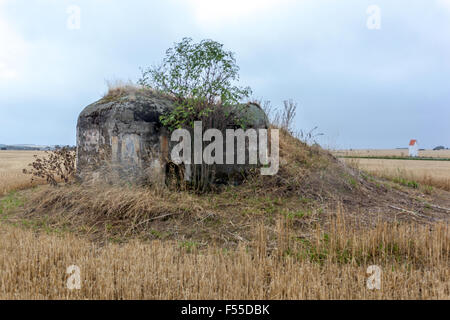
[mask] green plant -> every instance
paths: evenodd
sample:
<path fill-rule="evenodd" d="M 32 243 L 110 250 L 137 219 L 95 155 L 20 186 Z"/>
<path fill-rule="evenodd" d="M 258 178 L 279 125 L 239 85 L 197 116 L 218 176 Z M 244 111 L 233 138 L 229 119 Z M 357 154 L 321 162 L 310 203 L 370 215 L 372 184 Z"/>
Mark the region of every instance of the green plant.
<path fill-rule="evenodd" d="M 0 201 L 0 216 L 4 215 L 6 216 L 7 215 L 7 211 L 13 209 L 24 206 L 24 199 L 18 197 L 16 192 L 11 192 L 10 194 Z"/>
<path fill-rule="evenodd" d="M 424 191 L 427 195 L 431 195 L 433 192 L 433 187 L 431 186 L 424 186 Z"/>
<path fill-rule="evenodd" d="M 219 106 L 229 106 L 237 103 L 251 94 L 251 89 L 247 87 L 239 87 L 234 84 L 239 78 L 238 72 L 239 70 L 233 52 L 225 51 L 222 44 L 212 40 L 203 40 L 199 43 L 193 43 L 192 38 L 183 38 L 181 42 L 177 43 L 166 51 L 166 56 L 161 65 L 142 70 L 142 76 L 138 83 L 143 86 L 152 88 L 174 96 L 178 102 L 175 108 L 166 114 L 162 115 L 160 119 L 163 124 L 171 130 L 185 126 L 192 126 L 194 121 L 206 118 Z M 225 116 L 229 116 L 231 109 L 225 110 Z"/>
<path fill-rule="evenodd" d="M 354 178 L 350 178 L 349 181 L 349 182 L 353 187 L 357 187 L 357 182 Z"/>
<path fill-rule="evenodd" d="M 180 243 L 180 248 L 184 248 L 188 254 L 196 250 L 198 246 L 198 243 L 195 241 L 184 241 Z"/>
<path fill-rule="evenodd" d="M 312 212 L 311 210 L 296 210 L 298 211 L 290 212 L 290 211 L 286 213 L 286 217 L 291 220 L 297 218 L 297 219 L 301 219 L 305 217 L 309 216 L 313 213 Z"/>
<path fill-rule="evenodd" d="M 419 184 L 415 181 L 408 181 L 407 186 L 412 188 L 417 189 L 419 186 Z"/>
<path fill-rule="evenodd" d="M 416 181 L 410 181 L 403 178 L 394 178 L 393 181 L 404 186 L 405 186 L 416 189 L 420 186 L 419 185 Z"/>

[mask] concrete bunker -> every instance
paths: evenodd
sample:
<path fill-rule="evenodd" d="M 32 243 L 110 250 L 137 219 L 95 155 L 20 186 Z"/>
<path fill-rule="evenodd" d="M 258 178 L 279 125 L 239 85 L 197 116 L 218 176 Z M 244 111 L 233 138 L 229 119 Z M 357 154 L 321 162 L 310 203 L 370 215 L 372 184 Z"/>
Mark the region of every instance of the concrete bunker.
<path fill-rule="evenodd" d="M 170 132 L 160 123 L 160 116 L 175 107 L 175 100 L 169 96 L 143 89 L 137 89 L 114 96 L 108 96 L 86 107 L 79 116 L 77 126 L 77 177 L 82 180 L 97 179 L 113 174 L 118 178 L 141 183 L 153 183 L 162 184 L 166 183 L 168 170 L 173 164 L 169 158 L 171 149 L 176 143 L 170 142 Z M 247 127 L 257 129 L 262 128 L 267 129 L 269 125 L 267 117 L 263 111 L 257 104 L 250 103 L 240 108 L 251 121 Z M 236 183 L 236 176 L 242 175 L 249 165 L 216 165 L 216 173 L 221 182 L 231 182 Z"/>

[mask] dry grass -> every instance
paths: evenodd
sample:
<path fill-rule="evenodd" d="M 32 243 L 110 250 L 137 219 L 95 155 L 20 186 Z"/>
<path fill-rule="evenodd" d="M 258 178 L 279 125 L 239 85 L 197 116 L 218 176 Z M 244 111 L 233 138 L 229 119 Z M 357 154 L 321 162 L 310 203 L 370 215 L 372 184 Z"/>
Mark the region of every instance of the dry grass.
<path fill-rule="evenodd" d="M 99 246 L 69 234 L 60 236 L 40 234 L 6 225 L 0 223 L 0 299 L 247 299 L 450 299 L 449 266 L 450 239 L 448 225 L 421 226 L 413 225 L 389 225 L 380 223 L 375 229 L 359 231 L 349 230 L 339 215 L 330 232 L 325 233 L 317 226 L 311 239 L 299 238 L 289 234 L 289 225 L 281 219 L 278 224 L 277 248 L 269 253 L 266 249 L 268 239 L 264 226 L 255 224 L 254 240 L 250 244 L 240 243 L 237 249 L 227 250 L 212 246 L 200 251 L 186 243 L 154 241 L 148 243 L 133 241 L 122 245 L 110 244 Z M 378 265 L 382 270 L 380 290 L 370 290 L 366 288 L 367 268 L 371 265 Z M 68 290 L 65 285 L 68 278 L 66 270 L 69 265 L 77 265 L 81 271 L 81 290 Z"/>
<path fill-rule="evenodd" d="M 40 182 L 31 183 L 31 176 L 23 174 L 22 170 L 26 168 L 34 159 L 33 155 L 43 156 L 45 152 L 39 151 L 0 151 L 0 196 L 4 195 L 11 191 L 24 189 L 32 187 L 32 186 L 40 183 L 44 183 L 44 181 Z"/>
<path fill-rule="evenodd" d="M 131 81 L 113 80 L 111 81 L 106 81 L 107 89 L 106 93 L 103 96 L 101 102 L 109 102 L 117 100 L 126 96 L 128 99 L 132 99 L 138 95 L 160 96 L 164 96 L 165 98 L 174 99 L 174 97 L 170 95 L 156 90 L 149 87 L 145 87 L 134 83 Z"/>
<path fill-rule="evenodd" d="M 13 223 L 18 221 L 38 229 L 69 230 L 97 242 L 125 242 L 132 238 L 137 238 L 145 241 L 158 239 L 195 242 L 197 246 L 203 247 L 207 244 L 214 243 L 223 247 L 234 248 L 239 241 L 248 241 L 252 236 L 252 226 L 257 222 L 270 227 L 268 231 L 272 239 L 275 234 L 275 222 L 277 216 L 288 216 L 296 225 L 296 230 L 308 228 L 313 222 L 325 217 L 325 206 L 314 203 L 311 199 L 295 197 L 282 198 L 271 195 L 258 195 L 243 188 L 231 188 L 220 193 L 200 195 L 185 191 L 173 192 L 166 190 L 151 190 L 139 187 L 126 187 L 103 185 L 69 185 L 56 188 L 45 186 L 29 192 L 13 194 L 4 199 L 5 206 L 14 210 L 5 210 L 2 219 Z"/>
<path fill-rule="evenodd" d="M 65 185 L 55 188 L 46 186 L 13 194 L 0 201 L 0 299 L 322 299 L 450 299 L 450 236 L 447 219 L 436 224 L 428 219 L 424 225 L 398 221 L 386 211 L 377 218 L 365 214 L 357 201 L 358 212 L 346 212 L 334 206 L 337 200 L 360 201 L 371 195 L 371 206 L 381 205 L 376 200 L 383 198 L 382 189 L 359 177 L 358 171 L 347 167 L 320 148 L 311 148 L 282 131 L 280 145 L 281 164 L 279 174 L 272 177 L 252 177 L 242 186 L 225 188 L 220 192 L 200 195 L 185 191 L 174 192 L 166 189 L 157 190 L 126 185 Z M 81 290 L 68 291 L 66 268 L 75 264 L 81 268 Z M 377 265 L 382 269 L 381 290 L 369 290 L 366 286 L 369 265 Z M 32 158 L 26 160 L 10 159 L 20 171 Z M 4 184 L 9 191 L 17 186 L 13 178 Z"/>
<path fill-rule="evenodd" d="M 361 156 L 384 157 L 408 157 L 408 149 L 361 149 L 357 150 L 339 150 L 332 152 L 337 156 Z M 450 158 L 450 150 L 422 150 L 418 152 L 420 157 L 439 158 Z"/>
<path fill-rule="evenodd" d="M 403 179 L 438 188 L 448 191 L 450 191 L 450 161 L 443 161 L 401 160 L 377 159 L 345 159 L 346 162 L 361 169 L 381 177 L 391 179 Z"/>
<path fill-rule="evenodd" d="M 280 148 L 280 167 L 278 173 L 273 176 L 264 176 L 256 175 L 256 179 L 252 180 L 247 184 L 252 188 L 254 188 L 262 194 L 275 194 L 283 197 L 292 195 L 318 199 L 336 199 L 345 197 L 349 195 L 356 196 L 354 192 L 365 188 L 360 184 L 359 173 L 346 166 L 345 166 L 327 151 L 317 146 L 310 146 L 296 138 L 283 129 L 280 129 L 279 150 Z M 355 191 L 354 183 L 362 188 Z"/>
<path fill-rule="evenodd" d="M 126 82 L 119 80 L 115 80 L 113 81 L 108 81 L 106 82 L 107 88 L 107 92 L 104 94 L 103 99 L 107 99 L 111 98 L 112 99 L 120 97 L 126 95 L 131 94 L 135 94 L 145 89 L 141 86 L 137 85 L 130 81 Z"/>

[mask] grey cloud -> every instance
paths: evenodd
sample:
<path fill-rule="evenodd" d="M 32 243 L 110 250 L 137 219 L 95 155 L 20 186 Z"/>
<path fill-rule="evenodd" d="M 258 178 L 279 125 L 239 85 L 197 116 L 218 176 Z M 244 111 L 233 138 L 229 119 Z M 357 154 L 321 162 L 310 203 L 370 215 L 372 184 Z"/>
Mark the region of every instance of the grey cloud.
<path fill-rule="evenodd" d="M 226 20 L 213 25 L 197 20 L 191 7 L 183 1 L 110 1 L 98 0 L 54 1 L 46 0 L 33 2 L 22 0 L 8 1 L 1 14 L 31 48 L 24 64 L 24 77 L 10 82 L 0 81 L 0 143 L 74 144 L 76 117 L 83 107 L 98 98 L 105 90 L 104 80 L 116 78 L 136 80 L 139 75 L 139 67 L 159 62 L 167 48 L 184 36 L 190 36 L 197 40 L 211 38 L 221 42 L 236 53 L 241 69 L 241 81 L 253 87 L 255 96 L 270 100 L 276 105 L 281 105 L 283 99 L 293 98 L 300 103 L 296 126 L 305 131 L 317 125 L 326 136 L 321 141 L 339 147 L 368 148 L 389 148 L 405 146 L 410 138 L 418 138 L 422 147 L 433 147 L 439 144 L 450 145 L 450 129 L 448 125 L 450 96 L 448 85 L 450 78 L 450 13 L 432 1 L 376 1 L 382 10 L 382 29 L 377 31 L 366 29 L 366 9 L 373 1 L 294 1 L 274 7 L 267 12 Z M 65 27 L 67 17 L 65 10 L 69 4 L 78 4 L 82 10 L 82 30 L 70 31 Z"/>

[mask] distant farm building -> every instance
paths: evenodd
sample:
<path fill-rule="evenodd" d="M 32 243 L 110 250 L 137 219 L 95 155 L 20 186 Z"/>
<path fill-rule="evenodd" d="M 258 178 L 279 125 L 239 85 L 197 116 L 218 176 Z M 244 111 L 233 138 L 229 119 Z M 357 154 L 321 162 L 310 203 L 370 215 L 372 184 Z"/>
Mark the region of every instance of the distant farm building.
<path fill-rule="evenodd" d="M 410 141 L 409 146 L 409 156 L 412 157 L 418 157 L 419 153 L 419 148 L 417 140 L 414 139 Z"/>

